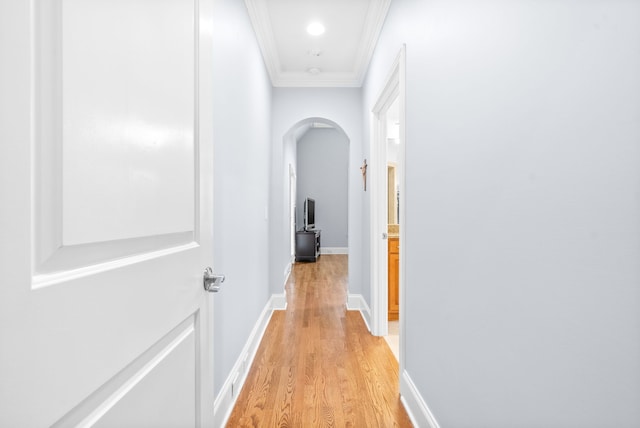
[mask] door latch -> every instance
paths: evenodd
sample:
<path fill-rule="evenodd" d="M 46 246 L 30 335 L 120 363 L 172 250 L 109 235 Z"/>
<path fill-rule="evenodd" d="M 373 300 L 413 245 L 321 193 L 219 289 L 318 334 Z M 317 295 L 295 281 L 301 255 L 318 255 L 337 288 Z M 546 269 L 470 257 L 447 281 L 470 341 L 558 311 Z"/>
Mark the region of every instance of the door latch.
<path fill-rule="evenodd" d="M 225 281 L 225 276 L 223 275 L 214 274 L 211 267 L 207 267 L 204 272 L 203 279 L 203 285 L 205 290 L 209 292 L 213 292 L 215 293 L 219 291 L 222 283 Z"/>

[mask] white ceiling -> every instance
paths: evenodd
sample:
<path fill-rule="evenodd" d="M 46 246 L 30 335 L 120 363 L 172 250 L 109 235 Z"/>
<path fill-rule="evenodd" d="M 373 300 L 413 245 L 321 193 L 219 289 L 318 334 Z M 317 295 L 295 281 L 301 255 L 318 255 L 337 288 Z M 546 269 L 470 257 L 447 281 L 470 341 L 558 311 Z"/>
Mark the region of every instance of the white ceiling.
<path fill-rule="evenodd" d="M 391 0 L 245 0 L 246 5 L 273 85 L 277 87 L 357 87 L 361 85 L 390 4 Z M 306 28 L 312 21 L 320 21 L 326 28 L 324 35 L 314 36 L 307 34 Z"/>

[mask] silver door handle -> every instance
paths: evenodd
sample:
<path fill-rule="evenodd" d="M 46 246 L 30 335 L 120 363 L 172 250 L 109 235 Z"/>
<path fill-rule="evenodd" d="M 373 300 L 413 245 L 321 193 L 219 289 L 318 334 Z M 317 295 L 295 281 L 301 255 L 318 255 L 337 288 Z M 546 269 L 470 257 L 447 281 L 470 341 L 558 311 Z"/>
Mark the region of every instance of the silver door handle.
<path fill-rule="evenodd" d="M 214 274 L 211 267 L 207 267 L 204 272 L 203 277 L 203 285 L 205 290 L 209 292 L 219 292 L 221 285 L 225 280 L 225 276 L 223 275 Z"/>
<path fill-rule="evenodd" d="M 388 238 L 388 234 L 383 232 L 382 235 L 382 239 L 385 240 Z"/>

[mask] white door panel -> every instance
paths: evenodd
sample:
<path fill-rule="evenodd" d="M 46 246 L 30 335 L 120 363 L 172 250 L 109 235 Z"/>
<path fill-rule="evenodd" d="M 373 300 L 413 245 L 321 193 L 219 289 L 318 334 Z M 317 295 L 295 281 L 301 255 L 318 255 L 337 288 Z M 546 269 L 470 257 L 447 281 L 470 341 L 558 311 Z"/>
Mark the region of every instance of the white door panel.
<path fill-rule="evenodd" d="M 194 56 L 195 26 L 193 1 L 122 0 L 106 1 L 64 0 L 62 7 L 62 98 L 63 230 L 62 239 L 65 246 L 187 231 L 192 231 L 194 226 L 194 137 L 195 67 Z"/>
<path fill-rule="evenodd" d="M 209 24 L 212 0 L 37 0 L 32 3 L 10 0 L 0 4 L 0 64 L 0 126 L 0 237 L 0 426 L 209 426 L 212 422 L 212 296 L 202 289 L 202 273 L 212 262 L 212 217 L 211 46 Z"/>

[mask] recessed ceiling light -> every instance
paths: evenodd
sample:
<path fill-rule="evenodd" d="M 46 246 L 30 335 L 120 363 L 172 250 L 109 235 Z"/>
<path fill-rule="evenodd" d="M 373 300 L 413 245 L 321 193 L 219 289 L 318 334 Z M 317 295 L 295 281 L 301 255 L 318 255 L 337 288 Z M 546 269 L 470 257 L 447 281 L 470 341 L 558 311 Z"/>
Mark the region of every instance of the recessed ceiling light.
<path fill-rule="evenodd" d="M 307 70 L 308 73 L 313 75 L 317 75 L 321 72 L 320 68 L 316 67 L 312 67 Z"/>
<path fill-rule="evenodd" d="M 319 22 L 311 22 L 307 27 L 307 31 L 310 35 L 317 36 L 322 35 L 325 31 L 325 29 L 324 25 Z"/>

